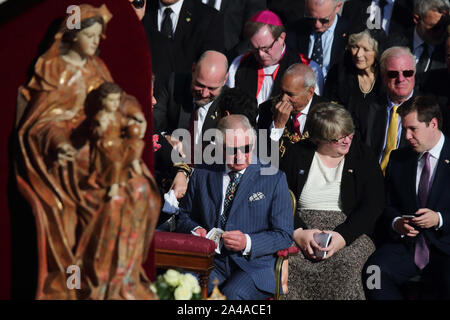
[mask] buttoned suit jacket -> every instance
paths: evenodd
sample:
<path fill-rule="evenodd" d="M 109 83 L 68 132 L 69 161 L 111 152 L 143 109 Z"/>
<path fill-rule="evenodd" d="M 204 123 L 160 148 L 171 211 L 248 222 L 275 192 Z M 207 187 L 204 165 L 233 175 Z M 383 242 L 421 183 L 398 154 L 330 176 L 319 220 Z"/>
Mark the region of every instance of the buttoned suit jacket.
<path fill-rule="evenodd" d="M 274 174 L 264 174 L 263 168 L 268 169 L 258 163 L 249 165 L 240 181 L 229 214 L 224 231 L 239 230 L 251 237 L 251 250 L 249 255 L 245 256 L 240 252 L 234 252 L 222 247 L 222 253 L 215 256 L 214 263 L 223 270 L 229 265 L 230 259 L 252 278 L 257 288 L 267 292 L 275 292 L 275 280 L 274 269 L 277 251 L 289 247 L 292 243 L 293 224 L 291 204 L 285 174 L 279 170 Z M 224 165 L 216 165 L 195 169 L 188 186 L 186 196 L 181 200 L 179 218 L 177 225 L 177 232 L 190 233 L 195 227 L 200 226 L 208 231 L 213 228 L 219 226 L 219 218 L 223 196 L 222 192 Z M 259 193 L 263 195 L 262 199 L 252 201 L 252 196 Z"/>
<path fill-rule="evenodd" d="M 383 216 L 386 231 L 392 231 L 392 222 L 395 217 L 399 217 L 404 214 L 413 214 L 420 208 L 416 190 L 416 181 L 418 161 L 419 154 L 409 147 L 396 150 L 391 153 L 390 160 L 386 170 L 386 193 L 387 207 Z M 442 228 L 436 231 L 435 228 L 423 229 L 419 229 L 433 246 L 445 254 L 450 256 L 450 196 L 450 155 L 450 142 L 446 136 L 441 153 L 437 165 L 433 181 L 430 187 L 426 207 L 436 212 L 440 212 L 442 216 L 443 222 Z M 405 237 L 401 240 L 407 243 L 414 242 L 415 238 Z M 398 236 L 393 239 L 400 239 Z"/>
<path fill-rule="evenodd" d="M 157 103 L 154 107 L 153 111 L 154 129 L 155 133 L 165 132 L 169 134 L 178 128 L 190 130 L 191 118 L 195 108 L 191 91 L 191 87 L 192 75 L 184 73 L 173 73 L 169 79 L 165 86 L 158 86 L 155 90 L 155 96 Z M 218 113 L 217 99 L 215 99 L 211 105 L 206 116 L 202 129 L 202 133 L 209 129 L 217 127 L 217 111 Z"/>

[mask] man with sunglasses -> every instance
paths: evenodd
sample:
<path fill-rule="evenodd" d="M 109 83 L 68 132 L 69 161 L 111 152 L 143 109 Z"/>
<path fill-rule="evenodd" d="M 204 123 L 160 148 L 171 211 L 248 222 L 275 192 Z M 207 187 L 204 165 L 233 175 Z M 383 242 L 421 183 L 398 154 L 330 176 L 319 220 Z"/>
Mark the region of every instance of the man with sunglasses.
<path fill-rule="evenodd" d="M 380 66 L 381 78 L 386 91 L 386 95 L 381 95 L 372 103 L 367 107 L 356 109 L 354 114 L 357 127 L 362 139 L 368 146 L 372 147 L 375 153 L 379 158 L 380 165 L 384 173 L 391 151 L 400 147 L 406 146 L 407 142 L 401 126 L 401 120 L 396 111 L 402 104 L 413 96 L 415 83 L 415 58 L 407 47 L 391 47 L 383 52 L 380 59 Z"/>
<path fill-rule="evenodd" d="M 222 149 L 224 162 L 195 169 L 188 186 L 186 196 L 181 200 L 179 218 L 177 225 L 177 232 L 192 233 L 204 237 L 212 228 L 219 228 L 223 230 L 220 253 L 215 255 L 214 262 L 215 267 L 210 276 L 209 293 L 213 288 L 214 279 L 219 280 L 219 288 L 229 300 L 255 300 L 266 299 L 273 296 L 275 288 L 274 268 L 277 251 L 288 247 L 292 244 L 293 220 L 288 188 L 285 174 L 277 170 L 270 170 L 272 174 L 266 174 L 268 167 L 264 166 L 254 159 L 252 154 L 256 140 L 256 136 L 247 118 L 242 115 L 230 115 L 220 120 L 218 126 L 220 133 L 216 138 L 217 147 Z"/>
<path fill-rule="evenodd" d="M 286 35 L 285 29 L 280 18 L 268 9 L 257 13 L 251 17 L 244 27 L 244 35 L 250 41 L 251 51 L 235 58 L 230 66 L 227 84 L 230 87 L 239 87 L 257 99 L 259 105 L 270 98 L 279 94 L 281 77 L 286 69 L 293 63 L 302 63 L 301 56 L 287 47 L 285 43 Z"/>
<path fill-rule="evenodd" d="M 350 26 L 348 22 L 338 15 L 342 5 L 342 1 L 338 0 L 305 0 L 305 16 L 296 23 L 288 33 L 288 45 L 296 49 L 318 64 L 320 67 L 323 79 L 325 80 L 329 70 L 334 64 L 340 60 L 343 55 L 347 41 L 347 34 Z M 323 87 L 323 83 L 319 83 L 319 87 Z"/>

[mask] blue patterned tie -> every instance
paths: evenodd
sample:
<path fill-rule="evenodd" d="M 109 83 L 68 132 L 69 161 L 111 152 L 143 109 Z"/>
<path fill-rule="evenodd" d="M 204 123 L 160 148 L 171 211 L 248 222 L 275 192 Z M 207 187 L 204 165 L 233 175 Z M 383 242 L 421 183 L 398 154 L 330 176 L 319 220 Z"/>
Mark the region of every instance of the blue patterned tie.
<path fill-rule="evenodd" d="M 429 189 L 430 171 L 430 159 L 429 161 L 430 154 L 426 151 L 423 156 L 424 160 L 424 165 L 421 174 L 419 182 L 418 191 L 419 204 L 422 209 L 426 207 Z M 417 237 L 415 248 L 415 253 L 414 260 L 419 269 L 423 269 L 427 265 L 429 261 L 429 249 L 426 243 L 425 238 L 422 231 Z"/>
<path fill-rule="evenodd" d="M 235 193 L 237 189 L 239 183 L 242 176 L 242 174 L 236 171 L 231 171 L 228 173 L 230 177 L 230 182 L 227 187 L 224 202 L 224 207 L 223 212 L 220 217 L 220 224 L 222 229 L 225 229 L 225 227 L 228 217 L 229 212 L 231 208 Z"/>
<path fill-rule="evenodd" d="M 311 58 L 311 60 L 315 61 L 318 65 L 319 64 L 321 68 L 323 65 L 323 57 L 322 38 L 321 40 L 322 33 L 315 33 L 315 37 L 312 55 Z"/>

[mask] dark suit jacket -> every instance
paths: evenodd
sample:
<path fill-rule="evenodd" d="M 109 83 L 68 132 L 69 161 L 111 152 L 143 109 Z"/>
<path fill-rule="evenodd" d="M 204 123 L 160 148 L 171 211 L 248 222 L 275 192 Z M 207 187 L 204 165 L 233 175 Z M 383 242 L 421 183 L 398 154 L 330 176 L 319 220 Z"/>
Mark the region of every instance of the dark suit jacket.
<path fill-rule="evenodd" d="M 357 108 L 354 113 L 355 122 L 357 134 L 363 142 L 373 150 L 378 158 L 381 154 L 383 148 L 387 123 L 387 106 L 388 102 L 386 94 L 380 94 L 380 97 L 366 107 L 362 108 Z M 405 133 L 402 129 L 400 144 L 399 142 L 399 148 L 409 145 L 408 144 L 405 138 Z"/>
<path fill-rule="evenodd" d="M 160 86 L 155 88 L 155 96 L 157 103 L 154 107 L 153 111 L 154 123 L 154 133 L 164 132 L 171 133 L 176 129 L 180 128 L 189 130 L 191 118 L 194 108 L 193 99 L 191 91 L 191 74 L 179 73 L 173 73 L 165 86 Z M 202 128 L 203 133 L 208 129 L 217 127 L 217 100 L 214 100 L 209 109 Z"/>
<path fill-rule="evenodd" d="M 168 70 L 165 76 L 170 75 L 171 71 L 180 72 L 190 72 L 193 62 L 197 61 L 201 54 L 208 49 L 224 52 L 224 40 L 223 17 L 218 11 L 196 0 L 184 0 L 174 35 L 173 39 L 168 41 L 173 55 L 173 70 Z M 147 0 L 146 14 L 143 19 L 143 23 L 148 35 L 158 31 L 157 17 L 157 13 L 159 6 L 159 0 Z M 154 57 L 166 54 L 159 46 L 149 38 L 150 44 Z M 160 62 L 153 60 L 153 66 Z M 160 51 L 157 55 L 155 51 Z"/>
<path fill-rule="evenodd" d="M 313 31 L 311 25 L 305 19 L 301 19 L 294 24 L 292 30 L 288 30 L 287 41 L 287 45 L 306 56 L 308 55 L 308 51 L 310 39 L 310 36 Z M 350 26 L 348 22 L 344 18 L 340 17 L 339 18 L 335 29 L 332 47 L 330 57 L 330 67 L 337 63 L 343 56 L 347 42 L 348 31 Z"/>
<path fill-rule="evenodd" d="M 378 162 L 369 148 L 354 139 L 350 148 L 349 152 L 345 157 L 345 161 L 342 174 L 340 198 L 343 212 L 347 217 L 346 221 L 335 228 L 335 231 L 341 234 L 345 240 L 347 245 L 349 245 L 362 234 L 372 235 L 377 218 L 382 214 L 385 206 L 385 200 L 383 178 Z M 289 188 L 293 191 L 298 201 L 307 179 L 316 148 L 316 146 L 307 139 L 292 145 L 287 149 L 285 157 L 281 160 L 280 169 L 286 173 Z M 308 228 L 296 213 L 294 223 L 294 229 L 301 227 Z"/>
<path fill-rule="evenodd" d="M 392 230 L 391 224 L 393 219 L 404 214 L 412 214 L 419 209 L 418 200 L 416 190 L 416 182 L 417 160 L 419 155 L 412 148 L 402 148 L 392 152 L 386 172 L 386 187 L 387 207 L 383 217 L 386 222 L 386 230 Z M 450 164 L 446 162 L 450 159 L 450 142 L 446 136 L 437 166 L 434 179 L 430 189 L 426 207 L 434 211 L 441 213 L 443 220 L 443 227 L 437 231 L 433 228 L 420 230 L 430 242 L 434 246 L 447 255 L 450 255 L 450 196 Z M 415 240 L 406 236 L 402 241 L 410 242 Z"/>
<path fill-rule="evenodd" d="M 342 13 L 342 17 L 351 22 L 352 26 L 351 29 L 353 34 L 359 32 L 367 28 L 367 20 L 369 16 L 367 9 L 371 4 L 372 0 L 349 0 L 344 2 Z M 395 0 L 388 33 L 397 32 L 403 33 L 406 30 L 414 25 L 412 13 L 413 7 L 413 0 Z"/>
<path fill-rule="evenodd" d="M 285 174 L 278 170 L 276 174 L 268 175 L 264 174 L 260 164 L 251 164 L 246 170 L 238 186 L 229 214 L 225 231 L 239 230 L 251 237 L 251 251 L 248 257 L 243 256 L 241 252 L 232 252 L 223 247 L 221 255 L 215 255 L 214 264 L 223 270 L 229 267 L 229 259 L 233 260 L 242 270 L 250 275 L 258 289 L 269 292 L 274 292 L 275 286 L 275 280 L 274 269 L 277 251 L 289 247 L 292 243 L 293 224 L 292 219 L 292 209 Z M 200 226 L 208 231 L 218 225 L 223 195 L 222 191 L 224 166 L 218 165 L 196 169 L 191 177 L 185 197 L 181 200 L 179 218 L 177 225 L 177 232 L 190 233 L 195 227 Z M 263 195 L 262 199 L 253 201 L 253 196 L 259 192 Z"/>
<path fill-rule="evenodd" d="M 224 43 L 229 61 L 232 61 L 235 57 L 248 51 L 249 47 L 249 42 L 244 37 L 243 32 L 243 28 L 246 22 L 257 12 L 266 9 L 266 0 L 222 0 L 220 10 L 223 15 L 224 25 Z"/>

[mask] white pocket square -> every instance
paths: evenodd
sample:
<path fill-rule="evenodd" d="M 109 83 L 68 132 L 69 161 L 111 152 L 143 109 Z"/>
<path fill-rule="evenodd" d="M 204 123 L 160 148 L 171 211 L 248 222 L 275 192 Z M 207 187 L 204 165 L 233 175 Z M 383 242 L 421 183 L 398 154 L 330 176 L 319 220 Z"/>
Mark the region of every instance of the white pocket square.
<path fill-rule="evenodd" d="M 251 202 L 261 200 L 265 198 L 265 195 L 264 194 L 260 192 L 255 192 L 257 193 L 253 193 L 249 198 L 250 203 Z"/>

